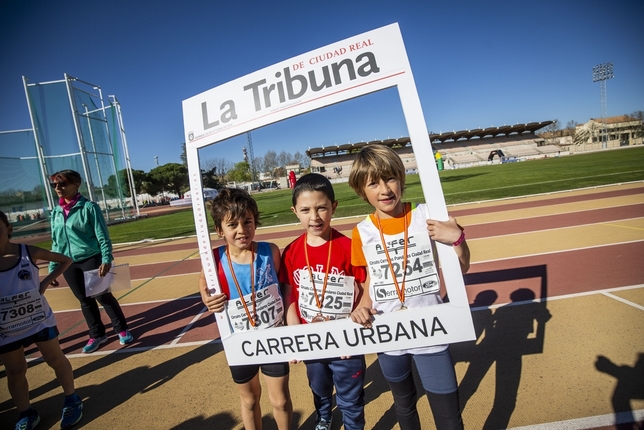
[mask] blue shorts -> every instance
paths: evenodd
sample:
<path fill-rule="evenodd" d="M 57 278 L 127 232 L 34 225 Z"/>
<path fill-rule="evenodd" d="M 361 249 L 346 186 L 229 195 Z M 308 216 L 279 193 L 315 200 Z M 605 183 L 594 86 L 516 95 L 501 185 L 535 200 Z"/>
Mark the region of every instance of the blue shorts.
<path fill-rule="evenodd" d="M 17 350 L 21 348 L 25 348 L 29 346 L 34 343 L 48 341 L 58 337 L 59 333 L 57 326 L 53 326 L 44 329 L 34 334 L 21 339 L 2 346 L 0 346 L 0 354 L 8 353 Z"/>

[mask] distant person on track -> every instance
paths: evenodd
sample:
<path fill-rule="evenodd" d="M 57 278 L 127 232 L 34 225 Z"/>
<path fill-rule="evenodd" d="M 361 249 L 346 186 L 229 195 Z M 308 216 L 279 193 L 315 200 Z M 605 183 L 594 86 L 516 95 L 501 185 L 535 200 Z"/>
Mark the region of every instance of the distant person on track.
<path fill-rule="evenodd" d="M 364 269 L 355 269 L 351 264 L 351 240 L 331 227 L 331 220 L 338 203 L 331 183 L 326 177 L 314 172 L 301 177 L 296 183 L 292 195 L 292 209 L 306 232 L 285 247 L 282 257 L 282 268 L 280 275 L 283 284 L 287 285 L 287 324 L 292 325 L 322 322 L 334 319 L 348 318 L 356 303 L 357 295 L 356 277 L 359 282 L 364 281 Z M 364 386 L 366 363 L 363 355 L 305 361 L 309 385 L 312 391 L 317 416 L 315 430 L 331 430 L 333 389 L 335 385 L 337 407 L 342 413 L 344 429 L 349 430 L 365 429 L 364 405 Z M 335 279 L 329 284 L 330 275 Z"/>
<path fill-rule="evenodd" d="M 437 265 L 433 256 L 436 241 L 453 246 L 464 274 L 470 267 L 470 254 L 463 230 L 452 216 L 445 222 L 430 219 L 424 203 L 415 207 L 401 200 L 405 185 L 405 168 L 398 154 L 389 147 L 382 145 L 368 145 L 357 154 L 350 172 L 349 185 L 355 192 L 374 207 L 375 211 L 352 230 L 352 265 L 367 268 L 366 291 L 351 317 L 354 322 L 370 327 L 373 315 L 442 303 L 439 291 Z M 416 388 L 412 372 L 412 361 L 415 362 L 423 387 L 427 395 L 437 429 L 463 429 L 455 371 L 447 345 L 434 346 L 378 353 L 379 364 L 393 394 L 397 419 L 402 430 L 421 428 L 416 403 Z M 406 283 L 419 282 L 433 290 L 418 293 L 405 290 Z M 382 253 L 386 256 L 387 265 L 373 264 L 382 260 Z M 412 258 L 410 248 L 416 256 Z M 427 251 L 419 255 L 419 250 Z"/>
<path fill-rule="evenodd" d="M 15 244 L 10 241 L 12 228 L 5 213 L 0 212 L 0 360 L 5 367 L 8 389 L 19 414 L 19 419 L 15 428 L 19 430 L 32 430 L 40 421 L 39 413 L 30 405 L 28 380 L 26 376 L 28 367 L 24 349 L 35 342 L 46 363 L 53 369 L 65 395 L 62 415 L 61 428 L 66 429 L 78 423 L 82 417 L 83 402 L 75 392 L 73 371 L 70 362 L 61 350 L 58 339 L 59 334 L 53 312 L 44 295 L 49 283 L 71 265 L 71 259 L 63 255 L 33 246 Z M 39 260 L 56 262 L 59 266 L 40 282 L 39 278 L 39 270 L 35 263 Z"/>
<path fill-rule="evenodd" d="M 216 231 L 227 243 L 213 250 L 221 293 L 210 292 L 203 269 L 199 279 L 199 289 L 204 303 L 211 312 L 225 312 L 234 333 L 256 329 L 265 329 L 284 325 L 284 306 L 279 286 L 280 252 L 276 244 L 265 242 L 255 242 L 254 238 L 259 219 L 259 211 L 256 203 L 246 190 L 224 188 L 212 201 L 210 210 Z M 289 363 L 277 363 L 275 364 L 230 366 L 230 371 L 239 391 L 243 424 L 246 430 L 262 429 L 262 415 L 260 406 L 261 388 L 259 377 L 260 368 L 264 376 L 278 429 L 286 430 L 291 428 L 293 409 L 289 388 Z M 256 304 L 256 293 L 261 290 L 271 298 L 262 300 L 261 306 Z M 241 300 L 243 307 L 235 306 Z"/>
<path fill-rule="evenodd" d="M 108 340 L 106 328 L 101 319 L 98 303 L 102 305 L 110 319 L 114 330 L 117 334 L 121 345 L 131 343 L 134 339 L 128 328 L 125 316 L 116 298 L 109 292 L 93 297 L 87 297 L 85 289 L 84 271 L 98 269 L 101 277 L 105 276 L 110 270 L 113 259 L 112 252 L 112 245 L 107 227 L 100 208 L 96 203 L 90 201 L 79 193 L 82 178 L 78 172 L 71 170 L 62 170 L 50 176 L 50 184 L 59 197 L 59 205 L 54 208 L 51 215 L 52 250 L 72 258 L 73 262 L 63 275 L 73 293 L 80 303 L 82 312 L 89 329 L 89 340 L 82 350 L 85 353 L 92 353 Z M 58 263 L 51 262 L 49 267 L 52 272 Z M 58 286 L 58 282 L 54 280 L 51 285 Z"/>

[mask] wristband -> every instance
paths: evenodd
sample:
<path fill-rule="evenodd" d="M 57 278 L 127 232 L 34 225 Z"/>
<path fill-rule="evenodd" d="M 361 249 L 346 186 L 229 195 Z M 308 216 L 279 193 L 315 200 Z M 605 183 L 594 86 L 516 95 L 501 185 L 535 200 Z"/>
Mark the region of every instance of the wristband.
<path fill-rule="evenodd" d="M 456 247 L 460 245 L 465 239 L 465 234 L 463 229 L 461 232 L 461 234 L 458 240 L 451 245 L 454 247 Z"/>

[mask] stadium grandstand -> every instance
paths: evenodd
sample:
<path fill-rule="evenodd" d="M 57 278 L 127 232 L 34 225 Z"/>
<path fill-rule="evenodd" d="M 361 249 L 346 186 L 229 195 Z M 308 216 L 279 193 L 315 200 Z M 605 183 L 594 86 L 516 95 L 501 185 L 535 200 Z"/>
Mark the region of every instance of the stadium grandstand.
<path fill-rule="evenodd" d="M 628 145 L 641 145 L 644 132 L 641 120 L 625 116 L 605 118 L 609 132 L 608 148 L 602 148 L 598 142 L 601 120 L 594 119 L 571 130 L 557 130 L 555 120 L 469 130 L 465 130 L 429 135 L 434 153 L 440 153 L 445 169 L 454 169 L 481 165 L 506 163 L 553 156 L 567 155 L 571 153 L 612 148 Z M 384 144 L 395 150 L 401 157 L 408 173 L 417 172 L 417 161 L 414 155 L 409 137 L 336 145 L 319 148 L 310 148 L 305 152 L 311 161 L 311 171 L 321 173 L 332 179 L 347 180 L 354 157 L 362 147 L 372 144 Z M 536 133 L 544 128 L 544 133 Z"/>
<path fill-rule="evenodd" d="M 442 133 L 438 134 L 430 133 L 429 137 L 434 151 L 440 153 L 446 168 L 460 168 L 483 164 L 518 161 L 520 159 L 537 158 L 546 155 L 560 153 L 561 149 L 558 145 L 547 145 L 545 140 L 536 135 L 536 131 L 554 123 L 554 120 L 522 124 Z M 370 144 L 384 144 L 395 150 L 401 157 L 408 173 L 417 171 L 417 161 L 412 150 L 411 141 L 407 136 L 402 138 L 330 146 L 321 148 L 311 148 L 305 152 L 311 158 L 311 171 L 322 173 L 333 179 L 338 178 L 347 178 L 355 155 L 363 147 Z"/>

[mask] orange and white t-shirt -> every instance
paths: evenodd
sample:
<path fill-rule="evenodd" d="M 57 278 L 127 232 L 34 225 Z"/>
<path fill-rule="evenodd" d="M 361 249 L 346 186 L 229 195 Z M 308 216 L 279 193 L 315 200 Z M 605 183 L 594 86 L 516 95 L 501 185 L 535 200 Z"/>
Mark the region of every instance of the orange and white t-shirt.
<path fill-rule="evenodd" d="M 411 210 L 410 204 L 406 204 L 406 213 L 408 229 L 407 252 L 405 256 L 404 236 L 405 222 L 403 216 L 379 220 L 383 233 L 382 238 L 378 227 L 377 220 L 373 214 L 357 225 L 352 231 L 352 265 L 360 267 L 366 267 L 370 276 L 369 292 L 373 308 L 382 312 L 390 312 L 400 309 L 401 303 L 393 278 L 394 274 L 399 286 L 403 286 L 405 293 L 404 307 L 411 308 L 423 307 L 443 303 L 439 294 L 440 285 L 433 243 L 428 235 L 426 222 L 428 215 L 426 206 L 422 204 Z M 386 353 L 393 355 L 441 352 L 446 348 L 445 344 L 402 351 L 391 351 Z M 387 258 L 382 240 L 383 236 L 391 264 Z"/>

